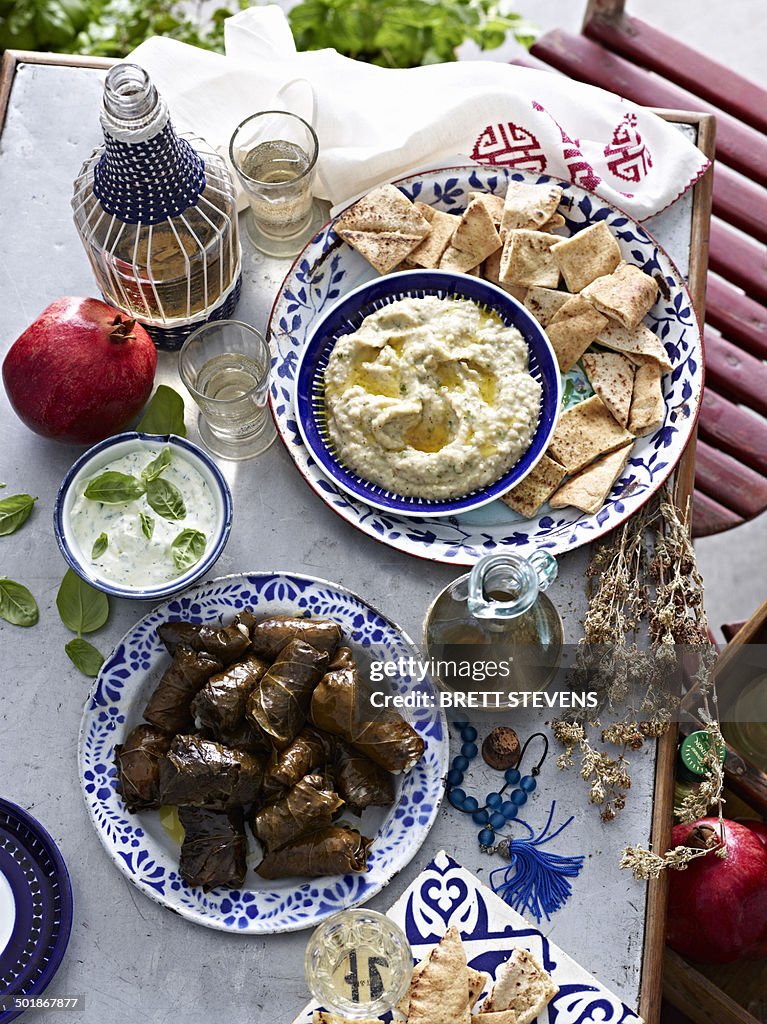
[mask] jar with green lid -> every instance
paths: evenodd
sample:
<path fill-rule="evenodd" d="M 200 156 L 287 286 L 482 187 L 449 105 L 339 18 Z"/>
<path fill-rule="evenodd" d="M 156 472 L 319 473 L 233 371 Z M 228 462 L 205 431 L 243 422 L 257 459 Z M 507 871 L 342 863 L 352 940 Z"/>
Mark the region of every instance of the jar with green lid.
<path fill-rule="evenodd" d="M 690 734 L 682 740 L 679 746 L 677 760 L 674 806 L 679 807 L 686 796 L 695 791 L 705 778 L 706 772 L 706 758 L 711 748 L 711 736 L 706 730 L 700 730 Z M 720 743 L 718 752 L 721 764 L 725 764 L 726 748 L 724 743 Z"/>

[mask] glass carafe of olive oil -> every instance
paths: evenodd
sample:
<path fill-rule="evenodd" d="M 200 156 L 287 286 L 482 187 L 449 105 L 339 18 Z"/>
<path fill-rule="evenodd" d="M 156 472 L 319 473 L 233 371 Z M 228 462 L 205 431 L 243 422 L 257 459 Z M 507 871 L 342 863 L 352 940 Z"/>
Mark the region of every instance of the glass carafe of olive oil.
<path fill-rule="evenodd" d="M 106 78 L 101 114 L 104 142 L 84 164 L 75 182 L 72 204 L 76 226 L 105 300 L 146 326 L 159 348 L 179 349 L 190 332 L 208 320 L 230 318 L 241 288 L 241 260 L 234 186 L 225 161 L 201 139 L 174 131 L 167 107 L 144 70 L 137 65 L 122 63 L 111 68 Z"/>
<path fill-rule="evenodd" d="M 528 558 L 513 553 L 486 556 L 478 561 L 471 572 L 450 584 L 436 599 L 429 610 L 424 627 L 425 647 L 436 677 L 445 689 L 461 692 L 537 692 L 545 689 L 556 673 L 562 655 L 563 633 L 561 618 L 550 598 L 543 593 L 557 576 L 557 563 L 552 554 L 538 550 Z"/>

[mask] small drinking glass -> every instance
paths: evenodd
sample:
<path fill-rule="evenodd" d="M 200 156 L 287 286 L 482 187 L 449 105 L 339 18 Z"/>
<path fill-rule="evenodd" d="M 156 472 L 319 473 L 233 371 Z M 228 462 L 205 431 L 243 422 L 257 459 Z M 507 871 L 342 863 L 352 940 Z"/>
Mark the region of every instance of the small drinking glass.
<path fill-rule="evenodd" d="M 255 247 L 266 254 L 279 257 L 295 256 L 316 232 L 323 221 L 322 209 L 313 198 L 313 185 L 319 148 L 317 137 L 312 127 L 302 118 L 286 111 L 271 110 L 254 114 L 242 122 L 235 130 L 230 142 L 229 156 L 247 195 L 250 208 L 246 215 L 246 230 Z"/>
<path fill-rule="evenodd" d="M 399 927 L 385 915 L 372 911 L 361 909 L 341 911 L 329 918 L 316 929 L 309 942 L 305 957 L 305 974 L 311 993 L 326 1009 L 339 1013 L 351 1020 L 378 1016 L 391 1010 L 407 991 L 413 972 L 412 950 L 405 935 Z"/>
<path fill-rule="evenodd" d="M 179 371 L 182 381 L 200 409 L 198 428 L 203 443 L 213 454 L 235 461 L 248 459 L 263 453 L 275 440 L 276 432 L 267 404 L 270 363 L 269 347 L 261 334 L 248 324 L 232 320 L 207 322 L 189 336 L 179 353 Z"/>

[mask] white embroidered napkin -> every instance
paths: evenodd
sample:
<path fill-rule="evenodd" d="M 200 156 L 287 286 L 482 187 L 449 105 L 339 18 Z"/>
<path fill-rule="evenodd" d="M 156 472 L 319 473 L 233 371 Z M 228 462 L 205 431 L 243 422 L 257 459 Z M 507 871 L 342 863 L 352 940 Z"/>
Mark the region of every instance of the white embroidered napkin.
<path fill-rule="evenodd" d="M 489 62 L 461 62 L 400 70 L 385 69 L 345 58 L 333 50 L 298 52 L 283 11 L 274 5 L 249 9 L 226 21 L 226 57 L 157 36 L 140 45 L 129 58 L 145 67 L 166 99 L 177 124 L 195 129 L 224 154 L 235 126 L 251 113 L 278 105 L 310 118 L 312 91 L 298 83 L 285 91 L 291 80 L 304 79 L 313 87 L 317 105 L 316 128 L 320 142 L 317 194 L 338 206 L 382 181 L 394 179 L 415 167 L 431 168 L 458 152 L 469 154 L 472 162 L 498 164 L 567 179 L 595 192 L 639 220 L 650 217 L 674 201 L 704 173 L 709 161 L 675 128 L 647 110 L 608 92 L 551 73 Z"/>

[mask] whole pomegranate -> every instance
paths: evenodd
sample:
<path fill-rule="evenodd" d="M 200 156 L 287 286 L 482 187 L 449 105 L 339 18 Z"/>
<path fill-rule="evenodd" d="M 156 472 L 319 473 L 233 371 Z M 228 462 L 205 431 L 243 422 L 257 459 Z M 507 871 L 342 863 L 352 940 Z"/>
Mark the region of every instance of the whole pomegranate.
<path fill-rule="evenodd" d="M 685 870 L 669 872 L 669 897 L 666 941 L 674 950 L 691 959 L 709 963 L 727 963 L 742 958 L 758 958 L 767 955 L 767 849 L 756 835 L 743 825 L 724 820 L 727 855 L 722 859 L 713 851 L 691 862 Z M 681 824 L 673 827 L 672 844 L 704 849 L 708 838 L 719 833 L 718 818 L 703 818 L 694 824 Z"/>
<path fill-rule="evenodd" d="M 125 428 L 146 402 L 152 389 L 157 360 L 156 350 L 147 332 L 136 322 L 100 300 L 89 298 L 63 297 L 50 304 L 13 344 L 3 363 L 3 381 L 12 406 L 24 423 L 37 433 L 60 441 L 87 444 L 101 440 Z"/>

